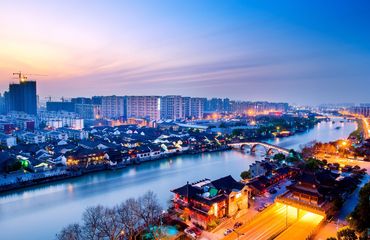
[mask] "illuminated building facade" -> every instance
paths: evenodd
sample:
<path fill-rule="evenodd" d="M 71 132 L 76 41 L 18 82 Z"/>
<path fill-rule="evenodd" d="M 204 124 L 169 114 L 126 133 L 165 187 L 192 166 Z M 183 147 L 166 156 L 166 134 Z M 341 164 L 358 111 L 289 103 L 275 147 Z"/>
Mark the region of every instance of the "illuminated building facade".
<path fill-rule="evenodd" d="M 175 195 L 173 201 L 175 210 L 181 213 L 186 222 L 190 222 L 201 227 L 206 229 L 210 221 L 235 214 L 240 210 L 248 208 L 248 203 L 249 189 L 245 184 L 238 182 L 230 176 L 227 176 L 213 181 L 206 179 L 190 184 L 189 183 L 179 188 L 172 190 Z"/>

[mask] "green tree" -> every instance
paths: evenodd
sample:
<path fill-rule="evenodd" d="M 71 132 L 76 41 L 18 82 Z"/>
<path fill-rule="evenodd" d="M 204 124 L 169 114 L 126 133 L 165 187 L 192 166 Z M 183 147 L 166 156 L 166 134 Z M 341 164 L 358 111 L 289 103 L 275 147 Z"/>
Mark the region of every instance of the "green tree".
<path fill-rule="evenodd" d="M 280 153 L 278 153 L 274 155 L 273 158 L 275 160 L 280 162 L 281 161 L 285 160 L 285 158 L 286 158 L 284 154 Z"/>
<path fill-rule="evenodd" d="M 294 157 L 290 156 L 286 158 L 286 161 L 291 163 L 296 162 L 300 159 L 296 158 L 298 157 Z"/>
<path fill-rule="evenodd" d="M 241 178 L 245 180 L 246 179 L 247 179 L 251 178 L 251 174 L 249 170 L 247 171 L 243 171 L 240 175 Z"/>
<path fill-rule="evenodd" d="M 234 136 L 238 136 L 242 135 L 242 130 L 240 129 L 235 129 L 232 131 L 232 135 Z"/>
<path fill-rule="evenodd" d="M 7 172 L 17 171 L 23 168 L 23 167 L 21 162 L 17 160 L 12 160 L 7 164 L 6 169 Z"/>
<path fill-rule="evenodd" d="M 356 231 L 347 227 L 342 229 L 337 232 L 337 236 L 338 240 L 356 240 L 358 239 L 356 233 L 354 232 Z"/>
<path fill-rule="evenodd" d="M 334 199 L 333 203 L 334 209 L 334 211 L 338 211 L 342 208 L 344 201 L 342 198 L 343 197 L 338 197 Z"/>
<path fill-rule="evenodd" d="M 352 213 L 348 216 L 348 220 L 351 226 L 359 232 L 362 232 L 369 228 L 370 228 L 370 219 L 369 215 L 370 211 L 370 182 L 369 182 L 363 186 L 359 193 L 359 200 L 357 205 Z"/>
<path fill-rule="evenodd" d="M 323 162 L 317 159 L 313 158 L 309 158 L 306 162 L 305 165 L 305 169 L 313 171 L 315 171 L 321 168 L 324 164 Z"/>
<path fill-rule="evenodd" d="M 225 122 L 222 122 L 219 126 L 219 128 L 226 128 L 227 126 Z"/>

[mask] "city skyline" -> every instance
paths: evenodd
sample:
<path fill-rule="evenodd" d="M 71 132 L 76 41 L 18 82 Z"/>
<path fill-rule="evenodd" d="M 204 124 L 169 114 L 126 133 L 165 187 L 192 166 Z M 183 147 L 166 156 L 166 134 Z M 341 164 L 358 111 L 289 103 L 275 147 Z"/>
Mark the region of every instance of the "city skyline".
<path fill-rule="evenodd" d="M 3 30 L 0 34 L 0 60 L 2 64 L 0 71 L 0 88 L 3 92 L 13 80 L 12 73 L 18 71 L 49 75 L 34 78 L 38 81 L 38 92 L 41 97 L 54 96 L 135 95 L 183 95 L 198 97 L 227 97 L 231 99 L 256 101 L 261 100 L 306 104 L 353 102 L 370 102 L 366 90 L 370 85 L 368 79 L 370 73 L 367 67 L 370 60 L 369 32 L 363 30 L 370 28 L 366 10 L 370 4 L 364 1 L 353 3 L 329 2 L 325 4 L 316 1 L 307 3 L 284 1 L 267 5 L 256 1 L 244 2 L 231 2 L 189 1 L 185 3 L 167 1 L 111 3 L 91 2 L 87 5 L 82 2 L 68 1 L 63 3 L 36 1 L 3 1 L 0 5 L 1 16 L 0 26 Z"/>

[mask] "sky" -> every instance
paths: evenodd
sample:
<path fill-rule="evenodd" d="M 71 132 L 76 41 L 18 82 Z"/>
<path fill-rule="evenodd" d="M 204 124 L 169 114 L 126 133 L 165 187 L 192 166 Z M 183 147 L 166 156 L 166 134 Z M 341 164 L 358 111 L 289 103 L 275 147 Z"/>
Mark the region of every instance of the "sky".
<path fill-rule="evenodd" d="M 9 83 L 18 81 L 11 74 L 20 70 L 26 73 L 48 75 L 46 76 L 28 76 L 37 80 L 37 89 L 41 99 L 50 96 L 55 98 L 66 97 L 102 95 L 168 95 L 177 94 L 186 96 L 227 97 L 237 100 L 256 100 L 279 101 L 300 104 L 339 103 L 350 102 L 357 103 L 370 102 L 370 1 L 344 1 L 338 0 L 316 1 L 212 0 L 137 0 L 133 1 L 55 0 L 0 0 L 0 92 L 7 90 Z"/>

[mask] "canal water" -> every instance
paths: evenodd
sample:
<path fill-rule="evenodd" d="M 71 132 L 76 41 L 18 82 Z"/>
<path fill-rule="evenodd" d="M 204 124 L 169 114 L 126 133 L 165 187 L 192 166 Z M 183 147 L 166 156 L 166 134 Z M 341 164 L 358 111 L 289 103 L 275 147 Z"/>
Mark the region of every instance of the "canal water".
<path fill-rule="evenodd" d="M 239 179 L 240 172 L 247 169 L 251 163 L 261 158 L 260 154 L 252 155 L 235 151 L 208 153 L 196 155 L 186 155 L 130 167 L 121 170 L 96 173 L 77 178 L 34 187 L 0 195 L 0 240 L 27 239 L 54 239 L 57 232 L 64 226 L 70 223 L 79 222 L 83 211 L 86 207 L 100 204 L 112 207 L 130 197 L 137 197 L 149 190 L 154 191 L 157 195 L 164 208 L 171 196 L 170 190 L 183 185 L 188 181 L 193 182 L 205 178 L 215 179 L 231 174 L 235 179 Z M 345 138 L 357 127 L 355 122 L 334 123 L 328 122 L 322 122 L 309 131 L 289 137 L 268 141 L 271 143 L 287 148 L 299 149 L 303 145 L 315 140 L 325 142 Z M 341 129 L 335 129 L 338 125 Z"/>

